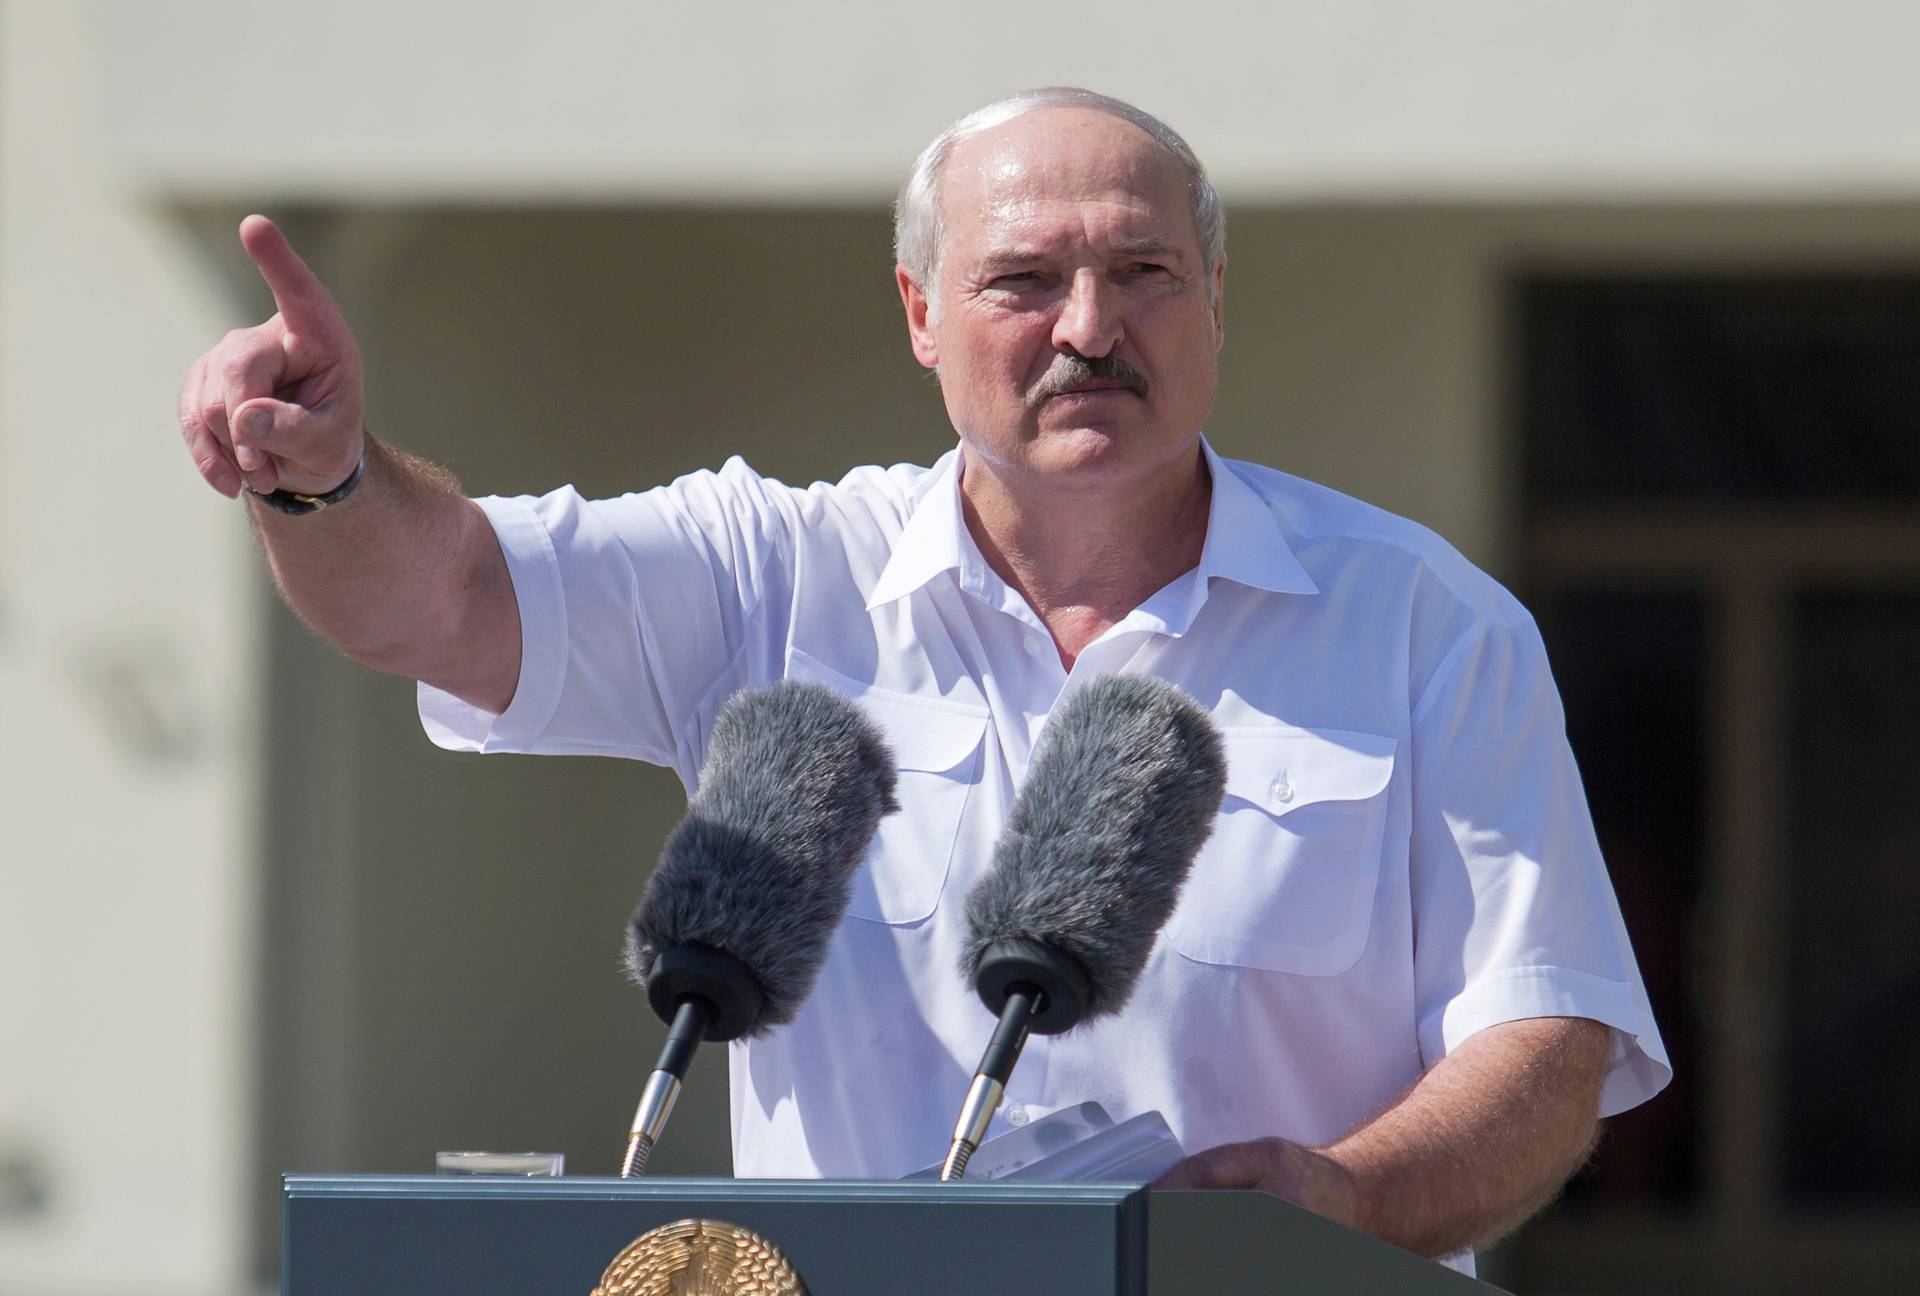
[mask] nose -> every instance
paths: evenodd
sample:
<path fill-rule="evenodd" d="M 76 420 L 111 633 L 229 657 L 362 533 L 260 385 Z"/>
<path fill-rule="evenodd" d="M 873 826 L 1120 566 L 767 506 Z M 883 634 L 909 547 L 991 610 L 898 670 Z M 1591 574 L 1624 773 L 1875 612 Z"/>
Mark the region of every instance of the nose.
<path fill-rule="evenodd" d="M 1057 348 L 1074 352 L 1087 359 L 1096 359 L 1108 355 L 1120 341 L 1123 334 L 1117 289 L 1092 268 L 1082 268 L 1074 274 L 1056 319 L 1052 341 Z"/>

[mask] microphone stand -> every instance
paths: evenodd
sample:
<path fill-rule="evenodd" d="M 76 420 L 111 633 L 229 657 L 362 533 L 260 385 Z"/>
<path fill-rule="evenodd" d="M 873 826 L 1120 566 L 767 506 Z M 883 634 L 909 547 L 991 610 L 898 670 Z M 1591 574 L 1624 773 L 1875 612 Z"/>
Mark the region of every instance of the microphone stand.
<path fill-rule="evenodd" d="M 1044 995 L 1032 986 L 1023 984 L 1012 988 L 964 1101 L 940 1175 L 942 1182 L 963 1178 L 969 1160 L 984 1139 L 991 1117 L 1000 1105 L 1013 1068 L 1029 1036 L 1033 1020 L 1044 1001 Z"/>
<path fill-rule="evenodd" d="M 665 1129 L 698 1046 L 705 1041 L 724 1042 L 740 1037 L 760 1018 L 764 1002 L 762 990 L 745 963 L 724 951 L 694 943 L 684 943 L 660 951 L 646 977 L 646 990 L 650 1006 L 669 1027 L 666 1042 L 644 1089 L 634 1116 L 619 1176 L 626 1179 L 644 1174 L 652 1151 Z"/>
<path fill-rule="evenodd" d="M 1072 1028 L 1084 1015 L 1091 993 L 1090 977 L 1078 958 L 1057 947 L 1036 940 L 1018 939 L 995 942 L 983 954 L 975 974 L 976 991 L 989 1010 L 998 1013 L 998 1022 L 967 1093 L 939 1176 L 943 1182 L 961 1179 L 1004 1096 L 1011 1073 L 1031 1033 L 1058 1034 Z"/>
<path fill-rule="evenodd" d="M 667 1124 L 698 1046 L 703 1042 L 715 1016 L 713 1005 L 703 998 L 689 995 L 679 1001 L 661 1055 L 645 1086 L 632 1122 L 627 1146 L 619 1174 L 623 1179 L 644 1175 L 652 1150 Z"/>

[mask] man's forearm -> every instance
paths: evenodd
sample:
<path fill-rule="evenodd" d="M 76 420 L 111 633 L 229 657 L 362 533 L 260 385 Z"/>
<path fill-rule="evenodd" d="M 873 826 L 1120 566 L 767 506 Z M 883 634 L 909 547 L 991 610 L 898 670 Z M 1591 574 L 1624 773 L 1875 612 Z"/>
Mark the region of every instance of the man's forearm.
<path fill-rule="evenodd" d="M 302 516 L 287 516 L 254 502 L 248 506 L 274 578 L 287 602 L 307 624 L 349 656 L 376 669 L 427 681 L 489 711 L 505 710 L 518 678 L 520 643 L 518 609 L 505 561 L 487 519 L 447 472 L 368 438 L 366 472 L 352 494 L 336 505 Z"/>
<path fill-rule="evenodd" d="M 1388 1108 L 1327 1148 L 1311 1148 L 1276 1136 L 1207 1149 L 1180 1163 L 1155 1183 L 1162 1188 L 1254 1188 L 1274 1193 L 1337 1221 L 1421 1254 L 1440 1257 L 1493 1242 L 1547 1202 L 1588 1153 L 1596 1130 L 1600 1084 L 1609 1056 L 1611 1030 L 1597 1022 L 1575 1018 L 1542 1018 L 1509 1022 L 1487 1028 L 1465 1041 Z"/>
<path fill-rule="evenodd" d="M 1506 1023 L 1476 1034 L 1436 1066 L 1396 1103 L 1342 1139 L 1319 1151 L 1349 1175 L 1353 1188 L 1351 1225 L 1421 1254 L 1440 1256 L 1487 1244 L 1511 1231 L 1548 1201 L 1590 1151 L 1597 1127 L 1599 1087 L 1610 1049 L 1610 1030 L 1597 1022 L 1574 1018 L 1541 1018 Z"/>

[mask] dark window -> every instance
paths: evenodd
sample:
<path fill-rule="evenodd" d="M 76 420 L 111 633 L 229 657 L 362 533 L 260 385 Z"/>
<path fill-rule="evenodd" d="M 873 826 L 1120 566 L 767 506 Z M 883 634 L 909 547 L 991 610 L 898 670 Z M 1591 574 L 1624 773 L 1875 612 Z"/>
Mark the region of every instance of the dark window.
<path fill-rule="evenodd" d="M 1528 503 L 1533 506 L 1820 499 L 1852 502 L 1920 497 L 1920 459 L 1913 447 L 1920 420 L 1920 277 L 1809 281 L 1800 279 L 1534 280 L 1520 288 L 1520 418 L 1526 441 Z"/>
<path fill-rule="evenodd" d="M 1792 804 L 1785 1150 L 1785 1186 L 1790 1198 L 1818 1205 L 1920 1200 L 1920 967 L 1920 696 L 1912 674 L 1920 658 L 1920 594 L 1812 593 L 1797 599 L 1786 792 Z"/>
<path fill-rule="evenodd" d="M 1659 1098 L 1611 1121 L 1602 1154 L 1568 1190 L 1567 1207 L 1685 1202 L 1694 1196 L 1699 1178 L 1697 1087 L 1702 1052 L 1689 985 L 1706 848 L 1700 811 L 1705 777 L 1704 599 L 1689 593 L 1572 589 L 1541 593 L 1532 600 L 1566 708 L 1568 737 L 1576 754 L 1600 841 L 1662 1036 L 1675 1067 L 1675 1081 Z"/>

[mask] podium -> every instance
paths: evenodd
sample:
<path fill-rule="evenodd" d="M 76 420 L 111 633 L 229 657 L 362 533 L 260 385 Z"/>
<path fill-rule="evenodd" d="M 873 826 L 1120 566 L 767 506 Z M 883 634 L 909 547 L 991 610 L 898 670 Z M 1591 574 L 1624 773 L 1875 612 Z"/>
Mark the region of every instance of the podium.
<path fill-rule="evenodd" d="M 1465 1296 L 1498 1290 L 1262 1193 L 1148 1191 L 1142 1184 L 961 1183 L 578 1178 L 530 1179 L 451 1176 L 289 1176 L 283 1182 L 283 1296 L 590 1296 L 610 1264 L 644 1233 L 686 1219 L 721 1220 L 769 1240 L 791 1263 L 811 1296 L 1074 1296 Z M 714 1291 L 696 1283 L 659 1286 L 662 1291 Z"/>

